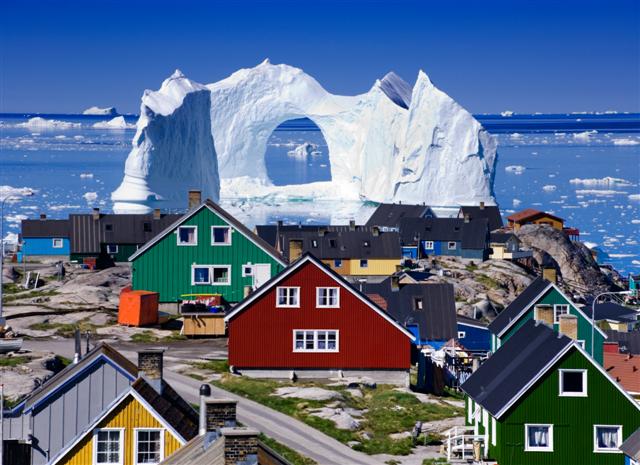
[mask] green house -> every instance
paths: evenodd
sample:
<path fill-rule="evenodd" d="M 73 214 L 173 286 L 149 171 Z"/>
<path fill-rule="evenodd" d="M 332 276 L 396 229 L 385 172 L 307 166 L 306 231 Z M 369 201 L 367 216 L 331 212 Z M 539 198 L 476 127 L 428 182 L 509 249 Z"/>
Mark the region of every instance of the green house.
<path fill-rule="evenodd" d="M 588 353 L 592 355 L 598 363 L 603 364 L 603 343 L 607 336 L 601 329 L 593 325 L 590 316 L 588 316 L 578 307 L 553 283 L 542 278 L 537 278 L 508 306 L 500 313 L 488 327 L 491 333 L 492 352 L 494 352 L 511 337 L 528 321 L 533 319 L 545 321 L 553 325 L 554 329 L 559 331 L 563 319 L 577 325 L 575 338 Z M 571 315 L 576 318 L 564 318 L 565 315 Z M 593 352 L 591 346 L 592 337 L 594 349 Z"/>
<path fill-rule="evenodd" d="M 636 275 L 629 274 L 629 291 L 631 291 L 631 295 L 634 297 L 640 297 L 640 274 Z"/>
<path fill-rule="evenodd" d="M 284 268 L 286 263 L 279 253 L 219 206 L 211 201 L 207 200 L 183 216 L 134 253 L 129 259 L 132 264 L 132 286 L 134 290 L 145 290 L 158 292 L 160 302 L 177 302 L 196 294 L 220 294 L 229 304 L 243 299 L 247 290 L 259 287 Z"/>
<path fill-rule="evenodd" d="M 482 455 L 501 464 L 518 465 L 623 465 L 626 459 L 619 447 L 640 425 L 640 405 L 574 340 L 561 334 L 545 323 L 529 320 L 460 387 L 466 394 L 466 422 L 473 435 L 482 445 Z"/>

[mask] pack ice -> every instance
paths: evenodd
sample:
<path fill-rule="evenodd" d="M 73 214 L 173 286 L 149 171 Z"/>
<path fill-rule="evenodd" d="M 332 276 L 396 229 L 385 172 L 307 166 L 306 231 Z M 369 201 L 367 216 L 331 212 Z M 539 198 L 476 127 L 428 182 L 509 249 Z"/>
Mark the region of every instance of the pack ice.
<path fill-rule="evenodd" d="M 224 80 L 208 85 L 198 84 L 177 71 L 163 83 L 158 91 L 145 91 L 132 149 L 126 161 L 124 179 L 112 196 L 115 212 L 141 212 L 157 206 L 181 206 L 188 188 L 200 188 L 205 196 L 217 200 L 221 197 L 263 198 L 270 196 L 426 203 L 435 206 L 453 206 L 479 203 L 494 204 L 493 185 L 497 143 L 473 116 L 447 95 L 434 86 L 425 73 L 420 71 L 413 88 L 392 72 L 376 82 L 367 93 L 355 96 L 340 96 L 329 93 L 313 78 L 300 69 L 286 65 L 274 65 L 266 61 L 253 68 L 239 70 Z M 274 186 L 268 178 L 264 157 L 267 142 L 274 129 L 286 120 L 308 117 L 319 127 L 327 143 L 331 167 L 331 181 L 292 186 Z"/>

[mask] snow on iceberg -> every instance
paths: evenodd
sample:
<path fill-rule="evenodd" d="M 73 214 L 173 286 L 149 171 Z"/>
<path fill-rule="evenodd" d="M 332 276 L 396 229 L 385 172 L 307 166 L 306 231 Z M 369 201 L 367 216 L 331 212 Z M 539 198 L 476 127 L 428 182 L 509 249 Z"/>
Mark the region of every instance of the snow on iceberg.
<path fill-rule="evenodd" d="M 318 149 L 318 145 L 307 142 L 304 143 L 297 146 L 292 150 L 287 152 L 288 155 L 293 156 L 297 158 L 305 158 L 311 155 L 320 153 L 316 150 Z"/>
<path fill-rule="evenodd" d="M 627 180 L 619 178 L 607 177 L 602 178 L 574 178 L 569 181 L 572 184 L 577 184 L 589 186 L 605 185 L 608 186 L 630 186 L 633 184 Z"/>
<path fill-rule="evenodd" d="M 121 130 L 128 129 L 137 127 L 133 124 L 127 124 L 123 116 L 118 116 L 108 121 L 103 121 L 97 122 L 93 124 L 93 128 L 100 129 L 112 129 Z"/>
<path fill-rule="evenodd" d="M 23 123 L 19 123 L 15 126 L 30 129 L 37 129 L 41 130 L 52 129 L 72 129 L 81 127 L 81 123 L 74 123 L 65 121 L 53 120 L 48 120 L 41 117 L 34 117 Z"/>
<path fill-rule="evenodd" d="M 592 130 L 590 131 L 586 131 L 578 133 L 573 133 L 573 138 L 577 140 L 587 142 L 591 140 L 591 136 L 597 134 L 597 130 Z"/>
<path fill-rule="evenodd" d="M 133 146 L 126 163 L 124 180 L 112 196 L 115 212 L 146 211 L 156 205 L 173 201 L 181 205 L 187 188 L 201 188 L 205 196 L 218 200 L 220 180 L 233 180 L 233 196 L 252 196 L 259 185 L 260 195 L 287 196 L 331 196 L 335 199 L 418 202 L 438 206 L 485 203 L 495 204 L 493 189 L 497 143 L 471 114 L 432 84 L 426 74 L 420 72 L 413 88 L 391 73 L 375 83 L 367 93 L 355 96 L 341 96 L 330 94 L 314 79 L 299 69 L 286 65 L 273 65 L 268 60 L 253 68 L 239 70 L 224 80 L 205 86 L 191 81 L 178 72 L 165 81 L 159 91 L 145 91 Z M 331 181 L 304 187 L 274 186 L 268 177 L 264 157 L 268 138 L 278 125 L 289 119 L 308 117 L 319 127 L 327 143 L 331 170 Z M 232 194 L 223 189 L 223 198 Z"/>
<path fill-rule="evenodd" d="M 101 108 L 96 106 L 92 106 L 81 113 L 84 115 L 97 115 L 106 116 L 117 115 L 117 112 L 115 107 L 109 107 Z"/>
<path fill-rule="evenodd" d="M 627 138 L 616 138 L 614 139 L 613 140 L 613 144 L 619 146 L 628 146 L 639 145 L 640 141 L 635 139 Z"/>

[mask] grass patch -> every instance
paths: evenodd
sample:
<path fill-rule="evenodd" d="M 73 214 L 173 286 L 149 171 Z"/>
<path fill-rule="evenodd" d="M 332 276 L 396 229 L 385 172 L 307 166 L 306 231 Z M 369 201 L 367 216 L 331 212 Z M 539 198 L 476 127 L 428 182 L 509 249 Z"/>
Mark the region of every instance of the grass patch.
<path fill-rule="evenodd" d="M 54 334 L 65 338 L 69 338 L 73 337 L 76 329 L 79 329 L 81 333 L 90 332 L 95 332 L 95 330 L 98 326 L 93 324 L 87 319 L 72 323 L 52 323 L 47 321 L 30 325 L 28 329 L 46 331 L 55 330 Z"/>
<path fill-rule="evenodd" d="M 477 273 L 475 276 L 475 280 L 483 285 L 488 288 L 495 289 L 499 289 L 501 288 L 501 284 L 496 280 L 486 275 L 481 273 Z"/>
<path fill-rule="evenodd" d="M 274 439 L 260 433 L 259 440 L 265 445 L 281 456 L 293 465 L 313 465 L 318 463 L 313 460 L 304 456 L 286 446 Z"/>
<path fill-rule="evenodd" d="M 0 356 L 0 367 L 15 367 L 29 362 L 31 358 L 24 356 L 14 356 L 10 357 L 4 356 Z"/>
<path fill-rule="evenodd" d="M 141 343 L 150 343 L 157 342 L 158 338 L 152 331 L 148 330 L 141 331 L 143 332 L 133 334 L 131 337 L 131 341 Z"/>
<path fill-rule="evenodd" d="M 62 368 L 64 368 L 71 364 L 72 362 L 72 360 L 66 357 L 64 357 L 60 355 L 56 355 L 56 357 L 58 360 Z"/>
<path fill-rule="evenodd" d="M 34 289 L 34 291 L 21 293 L 14 293 L 2 298 L 5 304 L 11 302 L 18 300 L 28 299 L 32 299 L 40 297 L 50 297 L 58 294 L 58 292 L 53 290 L 43 290 L 39 291 Z"/>
<path fill-rule="evenodd" d="M 188 373 L 187 376 L 188 376 L 199 381 L 203 381 L 207 378 L 198 374 L 192 373 Z"/>
<path fill-rule="evenodd" d="M 163 338 L 162 339 L 163 342 L 183 341 L 188 339 L 185 335 L 181 335 L 179 331 L 173 331 L 172 334 Z"/>
<path fill-rule="evenodd" d="M 13 283 L 5 283 L 2 285 L 3 293 L 3 300 L 5 300 L 9 298 L 9 294 L 13 294 L 25 291 L 25 289 L 21 286 L 17 284 Z"/>
<path fill-rule="evenodd" d="M 470 272 L 473 272 L 477 270 L 478 268 L 478 266 L 474 263 L 470 263 L 465 266 L 465 269 Z"/>
<path fill-rule="evenodd" d="M 225 359 L 221 360 L 211 360 L 204 362 L 198 362 L 192 363 L 193 367 L 203 370 L 208 370 L 217 373 L 229 373 L 229 368 L 228 361 Z"/>
<path fill-rule="evenodd" d="M 446 458 L 441 457 L 439 458 L 432 458 L 424 459 L 422 463 L 422 465 L 427 465 L 444 464 L 448 464 Z"/>

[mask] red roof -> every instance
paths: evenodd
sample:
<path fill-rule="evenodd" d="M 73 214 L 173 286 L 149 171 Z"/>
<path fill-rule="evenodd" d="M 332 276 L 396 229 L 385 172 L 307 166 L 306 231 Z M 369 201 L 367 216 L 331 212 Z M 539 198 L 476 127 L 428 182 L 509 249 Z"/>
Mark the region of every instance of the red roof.
<path fill-rule="evenodd" d="M 617 381 L 627 392 L 634 394 L 640 394 L 640 357 L 632 354 L 625 354 L 604 352 L 604 367 L 611 377 Z"/>
<path fill-rule="evenodd" d="M 381 295 L 376 293 L 371 293 L 373 294 L 366 294 L 367 297 L 373 302 L 381 308 L 386 311 L 388 308 L 387 302 Z"/>
<path fill-rule="evenodd" d="M 519 223 L 528 221 L 538 217 L 545 216 L 554 219 L 558 221 L 565 222 L 562 218 L 556 216 L 545 212 L 534 209 L 529 208 L 518 212 L 517 212 L 507 218 L 511 222 Z"/>

